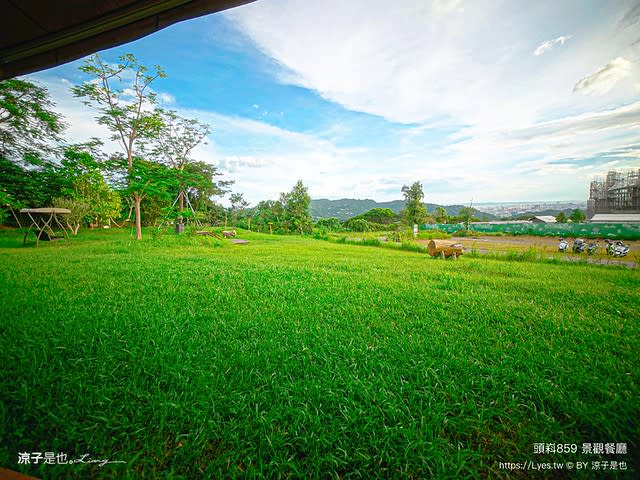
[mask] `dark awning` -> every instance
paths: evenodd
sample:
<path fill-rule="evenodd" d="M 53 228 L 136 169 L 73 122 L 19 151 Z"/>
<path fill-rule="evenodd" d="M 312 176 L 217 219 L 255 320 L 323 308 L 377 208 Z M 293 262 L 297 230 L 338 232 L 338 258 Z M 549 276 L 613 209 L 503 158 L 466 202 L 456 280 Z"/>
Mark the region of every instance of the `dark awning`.
<path fill-rule="evenodd" d="M 177 22 L 249 3 L 255 0 L 64 0 L 60 1 L 42 0 L 0 0 L 0 79 L 5 79 L 62 64 L 101 50 L 125 43 L 147 35 Z"/>

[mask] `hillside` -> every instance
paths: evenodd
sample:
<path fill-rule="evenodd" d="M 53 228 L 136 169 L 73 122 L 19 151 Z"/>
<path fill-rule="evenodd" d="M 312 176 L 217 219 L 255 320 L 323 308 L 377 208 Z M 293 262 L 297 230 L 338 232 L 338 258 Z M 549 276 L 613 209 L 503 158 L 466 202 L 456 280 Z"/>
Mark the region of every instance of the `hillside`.
<path fill-rule="evenodd" d="M 398 214 L 405 206 L 404 200 L 397 200 L 386 202 L 377 202 L 371 199 L 341 199 L 337 200 L 321 199 L 312 199 L 311 204 L 311 213 L 313 218 L 324 218 L 335 217 L 341 220 L 345 220 L 361 214 L 373 208 L 388 208 Z M 458 215 L 460 210 L 465 205 L 449 205 L 444 207 L 448 215 L 453 216 Z M 490 214 L 473 209 L 475 217 L 490 220 L 497 218 Z M 440 205 L 425 202 L 425 206 L 429 212 L 434 212 Z"/>

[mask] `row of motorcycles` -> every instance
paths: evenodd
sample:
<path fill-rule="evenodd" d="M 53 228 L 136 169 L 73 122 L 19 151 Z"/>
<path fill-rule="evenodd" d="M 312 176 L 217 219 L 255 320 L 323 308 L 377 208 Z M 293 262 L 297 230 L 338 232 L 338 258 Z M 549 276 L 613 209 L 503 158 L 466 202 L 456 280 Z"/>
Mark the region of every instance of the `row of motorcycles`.
<path fill-rule="evenodd" d="M 575 238 L 572 248 L 573 253 L 581 253 L 585 252 L 590 255 L 597 253 L 600 247 L 597 241 L 593 241 L 587 244 L 583 239 Z M 609 239 L 605 239 L 606 249 L 606 253 L 614 257 L 623 257 L 627 255 L 629 251 L 629 246 L 622 243 L 621 241 L 613 242 Z M 558 248 L 560 252 L 567 252 L 569 249 L 569 244 L 567 240 L 563 238 L 560 238 Z"/>

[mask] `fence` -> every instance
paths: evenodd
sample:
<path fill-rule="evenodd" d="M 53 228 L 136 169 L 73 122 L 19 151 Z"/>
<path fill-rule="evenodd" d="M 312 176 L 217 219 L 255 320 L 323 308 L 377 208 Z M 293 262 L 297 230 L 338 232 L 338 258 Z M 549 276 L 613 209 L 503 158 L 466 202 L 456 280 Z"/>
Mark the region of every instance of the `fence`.
<path fill-rule="evenodd" d="M 470 229 L 477 232 L 495 233 L 500 232 L 513 235 L 521 235 L 582 237 L 605 237 L 613 239 L 625 239 L 629 240 L 640 239 L 640 224 L 592 224 L 584 223 L 576 224 L 572 223 L 564 224 L 555 223 L 549 224 L 525 223 L 484 224 L 470 223 Z M 422 230 L 439 230 L 450 233 L 466 229 L 462 223 L 456 224 L 428 224 L 420 226 Z"/>

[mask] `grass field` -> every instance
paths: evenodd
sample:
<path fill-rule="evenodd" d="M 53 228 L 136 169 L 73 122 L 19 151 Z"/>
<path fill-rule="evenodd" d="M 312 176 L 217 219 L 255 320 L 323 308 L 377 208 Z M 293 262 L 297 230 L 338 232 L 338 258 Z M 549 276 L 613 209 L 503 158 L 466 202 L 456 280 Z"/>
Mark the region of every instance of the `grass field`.
<path fill-rule="evenodd" d="M 640 272 L 628 268 L 466 258 L 443 262 L 415 252 L 327 242 L 308 238 L 242 234 L 250 244 L 236 245 L 208 238 L 170 235 L 134 242 L 125 231 L 85 232 L 71 242 L 23 248 L 18 232 L 0 231 L 0 332 L 4 343 L 0 355 L 0 465 L 45 478 L 432 478 L 575 478 L 564 471 L 508 471 L 499 462 L 625 461 L 627 472 L 580 471 L 580 478 L 638 478 L 640 440 Z M 93 459 L 122 460 L 125 464 L 18 465 L 18 452 L 65 452 L 71 460 L 89 452 Z M 627 443 L 627 455 L 581 454 L 584 443 Z M 534 443 L 577 444 L 578 454 L 534 454 Z"/>

